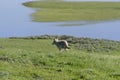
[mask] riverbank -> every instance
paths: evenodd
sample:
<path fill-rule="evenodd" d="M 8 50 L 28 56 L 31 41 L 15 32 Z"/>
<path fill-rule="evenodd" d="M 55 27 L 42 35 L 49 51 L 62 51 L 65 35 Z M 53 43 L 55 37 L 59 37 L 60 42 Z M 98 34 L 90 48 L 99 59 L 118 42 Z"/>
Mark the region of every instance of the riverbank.
<path fill-rule="evenodd" d="M 58 50 L 53 44 L 52 46 L 52 38 L 56 36 L 46 36 L 37 37 L 19 38 L 1 39 L 0 40 L 0 65 L 1 63 L 0 70 L 0 79 L 3 80 L 8 80 L 6 79 L 13 80 L 35 80 L 33 79 L 42 80 L 40 79 L 49 80 L 77 80 L 82 79 L 87 80 L 85 79 L 100 80 L 104 79 L 107 80 L 119 80 L 120 78 L 120 71 L 119 66 L 120 68 L 120 45 L 119 47 L 120 42 L 101 40 L 82 38 L 76 38 L 69 36 L 57 36 L 58 37 L 62 39 L 63 38 L 69 41 L 71 49 L 67 52 L 66 51 L 60 52 Z M 100 51 L 94 51 L 93 47 L 97 48 L 97 46 L 98 46 Z M 72 38 L 73 42 L 70 42 Z M 104 50 L 100 50 L 100 49 L 102 49 Z M 115 49 L 119 49 L 119 50 L 117 50 Z"/>
<path fill-rule="evenodd" d="M 32 20 L 36 22 L 48 22 L 65 21 L 102 21 L 113 20 L 120 19 L 120 2 L 70 2 L 58 1 L 60 2 L 52 1 L 30 1 L 32 2 L 27 2 L 22 4 L 28 7 L 35 8 L 37 11 L 36 12 L 32 14 Z"/>

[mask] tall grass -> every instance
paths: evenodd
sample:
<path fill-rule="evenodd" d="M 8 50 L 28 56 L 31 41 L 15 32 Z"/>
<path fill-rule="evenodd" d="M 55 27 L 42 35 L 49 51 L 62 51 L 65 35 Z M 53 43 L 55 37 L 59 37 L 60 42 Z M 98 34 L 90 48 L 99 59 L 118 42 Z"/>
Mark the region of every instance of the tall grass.
<path fill-rule="evenodd" d="M 79 20 L 86 21 L 100 21 L 111 20 L 120 19 L 120 10 L 119 12 L 120 6 L 120 2 L 70 2 L 58 1 L 60 2 L 52 1 L 33 1 L 31 2 L 27 2 L 23 4 L 23 5 L 34 8 L 37 8 L 37 11 L 36 12 L 32 14 L 33 18 L 33 21 L 44 22 L 59 21 L 81 21 Z"/>
<path fill-rule="evenodd" d="M 55 46 L 50 43 L 52 43 L 52 39 L 15 39 L 11 38 L 13 39 L 0 39 L 0 80 L 119 80 L 120 78 L 120 55 L 120 51 L 115 51 L 115 50 L 108 52 L 87 52 L 83 50 L 80 50 L 74 47 L 74 44 L 70 46 L 73 48 L 67 52 L 66 51 L 60 52 L 58 50 Z M 114 43 L 113 46 L 115 45 Z"/>

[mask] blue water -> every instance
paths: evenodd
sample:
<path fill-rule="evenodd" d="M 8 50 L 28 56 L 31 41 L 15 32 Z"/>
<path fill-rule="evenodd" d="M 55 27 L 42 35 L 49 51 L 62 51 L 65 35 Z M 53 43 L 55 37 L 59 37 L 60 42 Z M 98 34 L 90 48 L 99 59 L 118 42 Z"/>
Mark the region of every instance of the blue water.
<path fill-rule="evenodd" d="M 102 23 L 90 24 L 78 26 L 57 26 L 60 25 L 67 23 L 65 22 L 57 22 L 59 23 L 54 22 L 50 23 L 42 22 L 32 22 L 31 19 L 30 14 L 34 12 L 34 10 L 33 9 L 22 6 L 21 2 L 31 1 L 29 0 L 16 0 L 12 1 L 8 0 L 1 0 L 0 3 L 0 11 L 1 9 L 0 16 L 0 38 L 11 37 L 15 37 L 32 36 L 43 35 L 47 34 L 52 35 L 69 35 L 79 37 L 87 37 L 91 38 L 106 39 L 115 40 L 120 41 L 120 35 L 119 37 L 120 31 L 120 26 L 119 28 L 120 22 L 120 21 L 110 21 Z M 77 23 L 80 23 L 78 20 Z"/>

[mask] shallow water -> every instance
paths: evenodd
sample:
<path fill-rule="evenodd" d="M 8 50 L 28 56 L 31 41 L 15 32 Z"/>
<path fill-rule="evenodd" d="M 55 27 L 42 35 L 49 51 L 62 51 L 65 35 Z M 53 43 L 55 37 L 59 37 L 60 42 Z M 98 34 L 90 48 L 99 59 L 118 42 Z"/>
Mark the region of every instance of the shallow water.
<path fill-rule="evenodd" d="M 31 13 L 35 11 L 33 9 L 22 6 L 21 2 L 31 1 L 29 0 L 16 0 L 12 1 L 8 0 L 3 0 L 1 1 L 0 2 L 0 6 L 1 4 L 0 11 L 1 9 L 0 18 L 0 36 L 1 38 L 8 37 L 17 37 L 30 36 L 34 36 L 47 34 L 52 35 L 70 35 L 78 37 L 87 37 L 92 38 L 105 39 L 116 40 L 120 41 L 120 36 L 119 38 L 120 31 L 119 31 L 120 29 L 119 24 L 120 26 L 120 21 L 112 21 L 101 23 L 92 24 L 82 25 L 78 25 L 82 23 L 80 21 L 74 22 L 53 22 L 49 23 L 43 22 L 32 22 L 30 16 Z M 73 26 L 59 26 L 61 25 L 68 24 L 70 23 L 74 24 L 78 24 L 77 26 L 71 25 Z"/>

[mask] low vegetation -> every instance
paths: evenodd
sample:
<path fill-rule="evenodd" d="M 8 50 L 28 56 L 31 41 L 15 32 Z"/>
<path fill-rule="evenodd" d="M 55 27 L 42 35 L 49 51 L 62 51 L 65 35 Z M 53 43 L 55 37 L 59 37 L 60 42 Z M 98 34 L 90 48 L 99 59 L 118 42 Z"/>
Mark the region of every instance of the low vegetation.
<path fill-rule="evenodd" d="M 16 37 L 12 37 L 8 39 L 0 39 L 0 80 L 119 80 L 120 78 L 120 51 L 120 42 L 107 40 L 103 40 L 84 38 L 77 38 L 70 36 L 55 36 L 43 35 L 45 36 L 27 37 L 21 38 Z M 65 39 L 70 43 L 71 49 L 68 51 L 59 52 L 57 48 L 53 45 L 52 44 L 53 38 L 54 38 L 57 37 L 61 39 Z M 97 49 L 92 49 L 95 48 Z"/>
<path fill-rule="evenodd" d="M 28 7 L 35 8 L 37 11 L 36 12 L 32 14 L 32 17 L 33 21 L 42 22 L 47 22 L 64 21 L 100 21 L 113 20 L 120 19 L 120 2 L 72 2 L 58 1 L 60 0 L 56 1 L 57 0 L 51 1 L 53 0 L 49 1 L 44 0 L 42 1 L 33 1 L 24 3 L 22 4 Z"/>
<path fill-rule="evenodd" d="M 42 36 L 37 36 L 23 37 L 12 37 L 9 39 L 34 39 L 32 40 L 39 39 L 49 39 L 53 40 L 53 39 L 57 38 L 61 39 L 66 40 L 68 41 L 70 45 L 79 50 L 91 52 L 107 52 L 116 51 L 120 51 L 120 42 L 119 41 L 115 41 L 102 39 L 98 39 L 84 38 L 80 37 L 82 38 L 79 38 L 71 36 L 63 35 L 64 36 L 59 36 L 55 35 L 57 36 L 45 35 L 40 35 Z"/>

